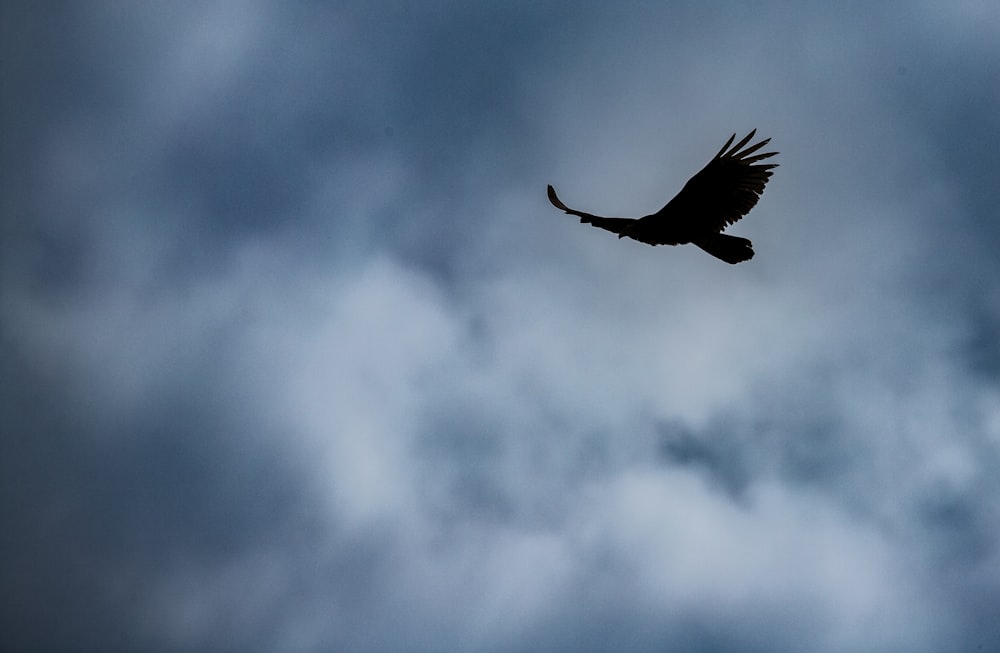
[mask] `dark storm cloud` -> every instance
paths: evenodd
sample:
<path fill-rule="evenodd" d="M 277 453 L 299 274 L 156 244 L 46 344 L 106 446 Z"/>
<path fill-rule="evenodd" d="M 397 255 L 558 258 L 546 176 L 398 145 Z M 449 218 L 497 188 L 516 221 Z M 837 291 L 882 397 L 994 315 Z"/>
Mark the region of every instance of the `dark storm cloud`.
<path fill-rule="evenodd" d="M 991 649 L 1000 637 L 991 614 L 1000 599 L 998 560 L 1000 406 L 994 334 L 999 323 L 994 185 L 996 10 L 970 1 L 945 7 L 907 3 L 822 6 L 675 5 L 670 8 L 546 3 L 488 8 L 459 3 L 279 5 L 232 3 L 3 7 L 2 455 L 3 583 L 0 648 L 31 650 L 802 650 L 841 651 Z M 656 209 L 734 132 L 756 127 L 773 138 L 782 164 L 759 207 L 732 231 L 753 237 L 759 256 L 738 268 L 722 267 L 695 250 L 641 247 L 580 226 L 544 203 L 545 182 L 597 209 L 634 214 Z"/>

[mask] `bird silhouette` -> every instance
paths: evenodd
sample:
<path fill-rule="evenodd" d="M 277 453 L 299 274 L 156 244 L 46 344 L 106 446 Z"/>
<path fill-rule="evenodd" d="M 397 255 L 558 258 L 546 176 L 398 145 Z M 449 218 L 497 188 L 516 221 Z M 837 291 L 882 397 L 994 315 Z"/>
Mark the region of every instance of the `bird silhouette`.
<path fill-rule="evenodd" d="M 679 193 L 657 212 L 640 218 L 603 217 L 571 209 L 562 202 L 551 185 L 547 187 L 549 202 L 565 213 L 579 217 L 580 221 L 650 245 L 676 245 L 692 243 L 712 255 L 731 264 L 751 259 L 754 255 L 751 240 L 721 233 L 730 225 L 741 219 L 756 205 L 777 163 L 757 163 L 779 153 L 772 152 L 753 155 L 769 142 L 769 138 L 747 147 L 756 132 L 755 128 L 733 147 L 734 133 L 714 158 L 686 183 Z"/>

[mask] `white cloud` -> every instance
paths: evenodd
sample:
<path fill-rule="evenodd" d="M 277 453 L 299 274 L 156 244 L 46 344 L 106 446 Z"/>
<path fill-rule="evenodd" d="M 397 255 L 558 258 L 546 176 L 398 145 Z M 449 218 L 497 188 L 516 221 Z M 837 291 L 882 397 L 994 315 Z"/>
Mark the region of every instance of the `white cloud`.
<path fill-rule="evenodd" d="M 602 648 L 601 632 L 628 632 L 636 649 L 704 639 L 702 647 L 829 650 L 938 650 L 944 641 L 975 642 L 976 597 L 996 595 L 994 532 L 1000 433 L 995 379 L 976 376 L 959 354 L 974 320 L 934 280 L 992 271 L 993 263 L 939 257 L 937 238 L 974 239 L 978 232 L 952 234 L 939 223 L 948 207 L 962 211 L 960 171 L 943 172 L 926 125 L 887 87 L 909 55 L 845 13 L 778 12 L 731 21 L 695 12 L 602 25 L 582 9 L 571 38 L 554 26 L 543 37 L 520 25 L 528 57 L 476 64 L 440 54 L 481 52 L 458 38 L 477 33 L 475 10 L 452 21 L 418 12 L 406 20 L 406 48 L 382 50 L 393 33 L 346 33 L 381 21 L 361 13 L 330 28 L 334 46 L 291 28 L 308 18 L 257 13 L 231 22 L 232 4 L 174 21 L 194 28 L 158 42 L 143 65 L 165 75 L 117 110 L 136 113 L 110 141 L 83 121 L 45 132 L 42 170 L 53 196 L 27 203 L 43 232 L 77 224 L 91 273 L 57 292 L 33 279 L 20 249 L 4 285 L 3 332 L 25 370 L 40 413 L 50 384 L 71 402 L 68 433 L 41 420 L 22 425 L 39 440 L 14 457 L 10 472 L 71 442 L 85 472 L 47 479 L 40 514 L 99 511 L 109 534 L 91 532 L 90 520 L 54 528 L 58 539 L 108 548 L 86 559 L 134 571 L 136 629 L 184 647 L 203 648 L 245 631 L 245 645 L 272 649 L 433 649 Z M 782 164 L 759 207 L 733 230 L 754 239 L 759 256 L 750 264 L 728 267 L 691 248 L 648 248 L 581 225 L 544 203 L 546 181 L 582 208 L 637 214 L 662 204 L 733 132 L 755 126 L 773 138 Z M 257 154 L 288 143 L 255 191 L 262 202 L 285 169 L 305 195 L 260 217 L 212 203 L 218 178 L 184 177 L 198 192 L 172 187 L 169 149 L 191 120 L 208 140 L 222 118 L 213 110 L 220 97 L 247 110 Z M 415 78 L 433 89 L 486 95 L 468 103 L 420 96 Z M 513 81 L 479 86 L 475 72 L 509 65 Z M 248 165 L 239 137 L 211 165 Z M 477 127 L 471 143 L 461 143 L 446 127 L 450 116 Z M 260 72 L 258 44 L 289 55 Z M 66 217 L 76 197 L 88 210 L 79 224 Z M 359 56 L 347 64 L 324 61 L 332 52 Z M 336 118 L 295 127 L 329 109 Z M 812 35 L 821 41 L 805 53 L 795 49 Z M 675 434 L 692 452 L 671 451 Z"/>

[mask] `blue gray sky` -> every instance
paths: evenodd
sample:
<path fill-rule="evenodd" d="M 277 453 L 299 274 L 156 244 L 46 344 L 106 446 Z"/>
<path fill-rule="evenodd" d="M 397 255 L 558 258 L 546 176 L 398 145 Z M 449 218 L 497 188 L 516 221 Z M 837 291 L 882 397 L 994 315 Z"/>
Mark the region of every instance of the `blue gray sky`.
<path fill-rule="evenodd" d="M 0 241 L 0 546 L 0 649 L 27 651 L 890 651 L 1000 651 L 1000 188 L 1000 6 L 995 2 L 308 2 L 243 2 L 3 2 L 0 58 L 2 237 Z M 692 247 L 653 248 L 578 224 L 545 201 L 549 182 L 572 207 L 610 215 L 645 215 L 661 207 L 733 134 L 754 129 L 771 138 L 781 163 L 757 208 L 729 232 L 753 239 L 756 258 L 731 267 Z"/>

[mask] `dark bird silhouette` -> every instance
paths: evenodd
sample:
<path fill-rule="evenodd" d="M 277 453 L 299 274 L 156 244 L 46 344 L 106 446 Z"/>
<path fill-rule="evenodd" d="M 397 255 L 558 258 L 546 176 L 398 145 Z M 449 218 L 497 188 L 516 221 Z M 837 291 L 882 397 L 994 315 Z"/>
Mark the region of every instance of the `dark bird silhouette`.
<path fill-rule="evenodd" d="M 657 212 L 641 218 L 603 217 L 570 209 L 558 197 L 553 187 L 548 185 L 548 198 L 554 206 L 570 215 L 579 216 L 580 221 L 651 245 L 676 245 L 692 243 L 715 257 L 732 264 L 751 259 L 754 255 L 751 240 L 721 233 L 726 228 L 746 215 L 757 203 L 777 163 L 756 163 L 779 153 L 775 152 L 752 155 L 768 143 L 770 138 L 744 148 L 756 134 L 754 130 L 732 147 L 735 133 L 711 161 L 688 181 L 679 193 Z"/>

